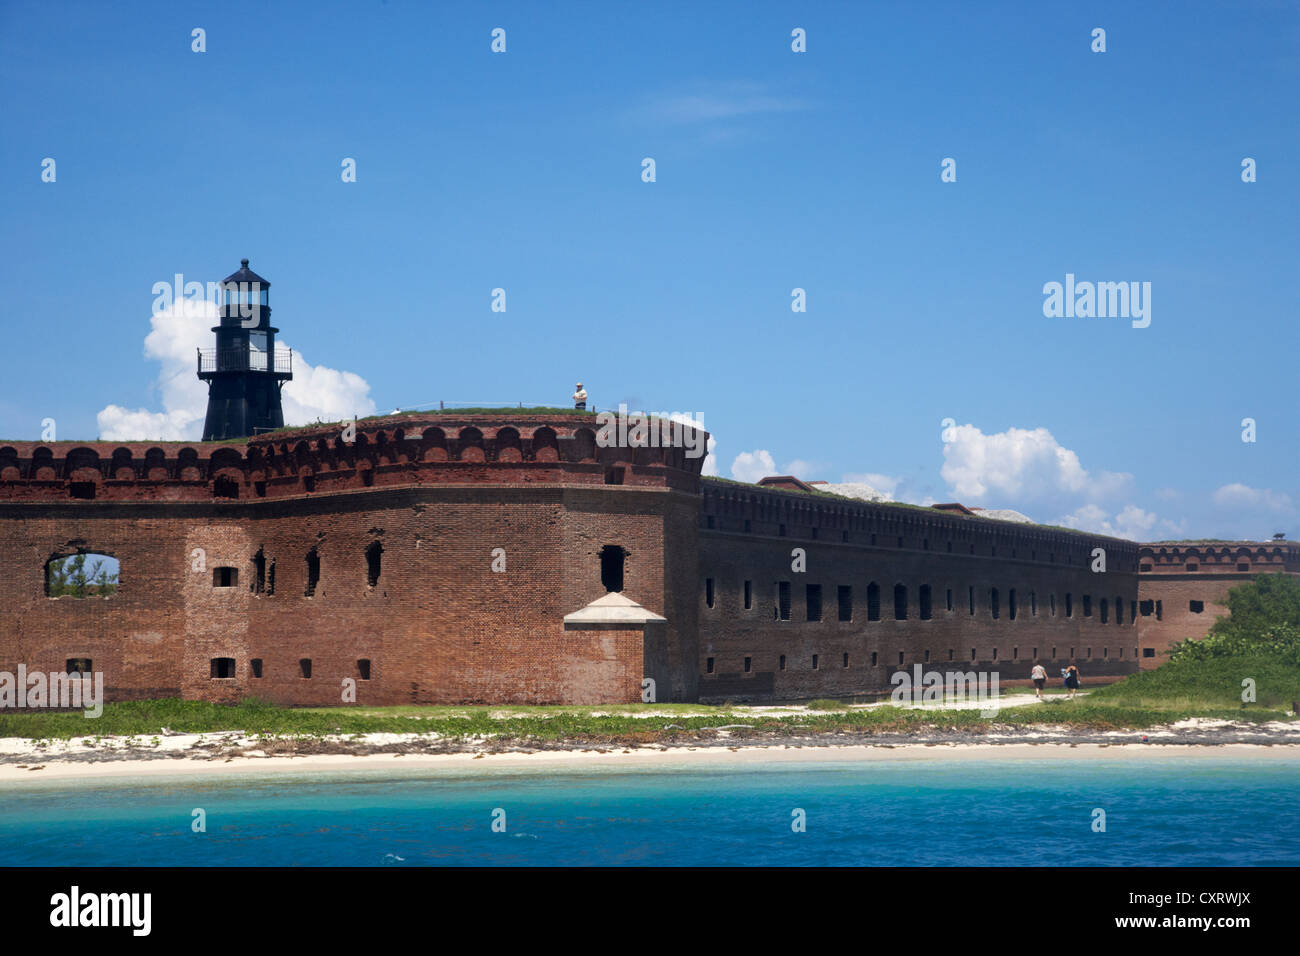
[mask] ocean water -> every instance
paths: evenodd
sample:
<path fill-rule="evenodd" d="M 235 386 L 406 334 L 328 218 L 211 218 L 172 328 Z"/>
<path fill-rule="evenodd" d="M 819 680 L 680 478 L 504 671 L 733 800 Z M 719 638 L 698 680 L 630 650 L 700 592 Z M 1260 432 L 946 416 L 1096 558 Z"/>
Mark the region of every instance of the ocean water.
<path fill-rule="evenodd" d="M 196 865 L 407 866 L 434 865 L 1052 865 L 1300 866 L 1300 820 L 1294 797 L 1300 790 L 1300 758 L 1178 757 L 1075 759 L 1058 753 L 1030 759 L 922 759 L 686 766 L 565 772 L 541 769 L 272 775 L 153 779 L 147 785 L 112 783 L 26 783 L 0 788 L 0 865 Z M 206 813 L 206 833 L 192 832 L 195 808 Z M 1093 832 L 1095 809 L 1105 810 L 1105 832 Z M 504 811 L 504 832 L 493 832 L 494 811 Z M 806 831 L 794 832 L 797 810 L 804 814 Z"/>

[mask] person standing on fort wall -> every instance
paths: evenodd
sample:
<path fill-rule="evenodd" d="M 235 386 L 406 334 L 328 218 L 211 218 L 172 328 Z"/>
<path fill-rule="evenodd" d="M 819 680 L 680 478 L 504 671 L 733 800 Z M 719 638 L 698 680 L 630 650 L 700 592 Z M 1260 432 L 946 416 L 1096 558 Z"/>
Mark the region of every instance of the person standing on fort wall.
<path fill-rule="evenodd" d="M 573 396 L 576 410 L 586 410 L 587 393 L 580 381 L 576 385 L 576 390 Z"/>
<path fill-rule="evenodd" d="M 1031 678 L 1035 688 L 1036 697 L 1041 700 L 1044 697 L 1042 692 L 1046 682 L 1047 672 L 1037 659 L 1035 659 L 1031 673 Z"/>
<path fill-rule="evenodd" d="M 1072 660 L 1067 668 L 1064 672 L 1064 686 L 1069 692 L 1068 699 L 1074 699 L 1077 691 L 1080 685 L 1079 676 L 1079 671 L 1075 662 Z"/>

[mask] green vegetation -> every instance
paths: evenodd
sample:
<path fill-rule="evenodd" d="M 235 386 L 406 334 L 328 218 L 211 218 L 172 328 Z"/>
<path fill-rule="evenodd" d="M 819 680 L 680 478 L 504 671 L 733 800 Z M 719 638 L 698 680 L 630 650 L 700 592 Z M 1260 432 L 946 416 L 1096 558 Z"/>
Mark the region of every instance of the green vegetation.
<path fill-rule="evenodd" d="M 1230 614 L 1218 619 L 1204 639 L 1179 642 L 1171 649 L 1169 661 L 1156 669 L 1136 674 L 1090 695 L 1092 701 L 1149 707 L 1182 709 L 1200 707 L 1288 708 L 1300 698 L 1300 578 L 1279 573 L 1260 575 L 1256 580 L 1231 588 L 1226 601 Z M 1252 681 L 1256 700 L 1244 704 L 1242 699 L 1246 680 Z"/>
<path fill-rule="evenodd" d="M 108 597 L 117 590 L 119 582 L 119 572 L 109 572 L 102 559 L 96 560 L 88 571 L 86 567 L 88 554 L 79 553 L 66 557 L 53 559 L 49 562 L 47 580 L 47 596 L 52 597 L 72 596 L 78 599 L 93 596 Z"/>

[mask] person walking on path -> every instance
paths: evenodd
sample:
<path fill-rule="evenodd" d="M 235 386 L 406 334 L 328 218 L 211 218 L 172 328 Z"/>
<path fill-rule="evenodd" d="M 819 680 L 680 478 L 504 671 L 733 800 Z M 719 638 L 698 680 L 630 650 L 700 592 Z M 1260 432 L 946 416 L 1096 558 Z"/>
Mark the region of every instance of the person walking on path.
<path fill-rule="evenodd" d="M 1046 682 L 1047 672 L 1037 659 L 1035 659 L 1031 673 L 1031 678 L 1035 688 L 1036 697 L 1041 700 L 1043 697 L 1043 689 Z"/>
<path fill-rule="evenodd" d="M 1069 692 L 1068 699 L 1074 699 L 1080 685 L 1079 676 L 1079 671 L 1075 662 L 1072 660 L 1069 665 L 1064 674 L 1064 685 Z"/>

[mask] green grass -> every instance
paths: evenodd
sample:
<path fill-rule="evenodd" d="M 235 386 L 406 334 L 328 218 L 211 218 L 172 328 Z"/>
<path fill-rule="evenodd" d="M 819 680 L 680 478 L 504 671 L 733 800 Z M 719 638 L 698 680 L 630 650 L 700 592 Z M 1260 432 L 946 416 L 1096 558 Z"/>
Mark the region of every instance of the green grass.
<path fill-rule="evenodd" d="M 1245 706 L 1247 710 L 1258 708 L 1285 710 L 1295 701 L 1300 701 L 1300 670 L 1279 660 L 1276 655 L 1260 653 L 1209 658 L 1204 660 L 1173 660 L 1153 670 L 1141 672 L 1090 694 L 1090 699 L 1099 704 L 1133 706 L 1158 709 L 1242 708 L 1243 679 L 1250 678 L 1255 682 L 1256 702 Z"/>
<path fill-rule="evenodd" d="M 1048 723 L 1083 729 L 1144 729 L 1192 716 L 1255 721 L 1287 719 L 1279 706 L 1206 706 L 1201 697 L 1191 706 L 1178 696 L 1152 697 L 1154 703 L 1104 699 L 1100 690 L 1085 698 L 1006 709 L 990 719 L 974 711 L 925 711 L 888 707 L 847 711 L 846 704 L 827 700 L 813 702 L 816 708 L 798 715 L 765 715 L 760 709 L 681 704 L 620 705 L 613 707 L 391 707 L 283 708 L 255 701 L 226 705 L 171 699 L 106 704 L 101 718 L 90 720 L 77 713 L 28 712 L 0 714 L 0 736 L 52 739 L 86 736 L 157 735 L 163 728 L 186 733 L 240 731 L 250 734 L 316 737 L 384 732 L 426 734 L 457 739 L 488 735 L 515 741 L 569 741 L 593 743 L 650 743 L 712 736 L 713 729 L 726 725 L 733 736 L 771 735 L 776 736 L 902 733 L 948 730 L 978 734 L 998 725 L 1025 726 Z M 656 716 L 634 716 L 639 710 Z"/>

